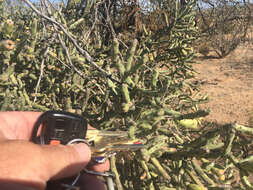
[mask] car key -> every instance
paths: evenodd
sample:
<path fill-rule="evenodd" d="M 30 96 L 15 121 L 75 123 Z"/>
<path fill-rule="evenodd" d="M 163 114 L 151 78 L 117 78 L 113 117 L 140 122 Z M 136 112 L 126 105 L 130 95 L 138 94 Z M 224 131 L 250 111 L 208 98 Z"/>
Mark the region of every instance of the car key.
<path fill-rule="evenodd" d="M 102 131 L 95 129 L 87 130 L 87 122 L 82 116 L 75 114 L 67 112 L 61 111 L 47 111 L 41 115 L 35 124 L 32 135 L 32 141 L 38 144 L 52 144 L 50 145 L 63 144 L 63 145 L 83 142 L 90 146 L 92 152 L 92 156 L 97 163 L 101 163 L 119 151 L 134 151 L 143 148 L 144 145 L 138 140 L 131 140 L 128 135 L 128 132 L 122 131 Z"/>
<path fill-rule="evenodd" d="M 85 138 L 87 131 L 87 122 L 84 118 L 79 115 L 67 112 L 61 111 L 47 111 L 42 114 L 35 123 L 32 134 L 32 141 L 38 144 L 47 144 L 54 145 L 61 144 L 65 145 L 70 144 L 82 142 L 89 145 Z M 75 186 L 80 176 L 80 172 L 71 184 L 72 185 L 65 184 L 61 184 L 69 190 L 79 188 Z"/>
<path fill-rule="evenodd" d="M 47 111 L 41 115 L 35 124 L 32 135 L 32 141 L 38 144 L 48 144 L 53 145 L 62 144 L 64 145 L 82 142 L 90 146 L 92 154 L 92 159 L 94 162 L 99 164 L 104 162 L 118 151 L 134 151 L 143 148 L 143 144 L 137 140 L 131 140 L 128 135 L 128 132 L 120 131 L 101 131 L 94 129 L 87 130 L 87 122 L 84 118 L 79 115 L 67 112 L 61 111 Z M 75 186 L 81 174 L 79 173 L 71 185 L 65 184 L 61 184 L 69 190 L 77 188 Z M 112 186 L 110 180 L 107 186 Z M 96 175 L 102 175 L 97 173 Z M 85 168 L 83 171 L 85 172 Z"/>
<path fill-rule="evenodd" d="M 87 122 L 84 118 L 79 115 L 67 112 L 61 111 L 47 111 L 41 115 L 35 124 L 34 127 L 32 135 L 32 141 L 38 144 L 52 144 L 50 145 L 61 144 L 66 145 L 73 141 L 73 140 L 80 139 L 84 140 L 86 135 L 87 129 Z"/>

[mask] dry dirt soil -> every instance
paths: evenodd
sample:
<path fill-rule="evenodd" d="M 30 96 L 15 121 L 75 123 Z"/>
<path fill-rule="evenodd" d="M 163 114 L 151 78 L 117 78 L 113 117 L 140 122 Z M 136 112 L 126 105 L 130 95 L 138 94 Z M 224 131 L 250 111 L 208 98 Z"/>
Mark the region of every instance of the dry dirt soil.
<path fill-rule="evenodd" d="M 223 59 L 205 58 L 198 58 L 199 64 L 195 64 L 194 68 L 198 73 L 195 80 L 200 84 L 200 89 L 203 94 L 207 93 L 209 96 L 209 102 L 200 106 L 202 108 L 210 108 L 210 115 L 206 117 L 206 120 L 212 122 L 216 122 L 220 124 L 235 122 L 236 121 L 240 124 L 247 125 L 252 123 L 249 120 L 250 116 L 253 117 L 253 45 L 242 45 L 229 55 Z"/>

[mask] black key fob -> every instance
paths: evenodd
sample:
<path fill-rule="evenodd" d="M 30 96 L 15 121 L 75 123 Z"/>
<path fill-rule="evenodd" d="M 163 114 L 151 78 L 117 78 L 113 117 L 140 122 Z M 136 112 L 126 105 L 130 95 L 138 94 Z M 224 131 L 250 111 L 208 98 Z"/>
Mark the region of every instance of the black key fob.
<path fill-rule="evenodd" d="M 38 144 L 52 144 L 50 145 L 61 144 L 65 145 L 67 144 L 71 141 L 75 139 L 85 139 L 87 131 L 87 121 L 79 115 L 67 112 L 61 111 L 47 111 L 42 114 L 35 123 L 32 135 L 32 141 Z"/>

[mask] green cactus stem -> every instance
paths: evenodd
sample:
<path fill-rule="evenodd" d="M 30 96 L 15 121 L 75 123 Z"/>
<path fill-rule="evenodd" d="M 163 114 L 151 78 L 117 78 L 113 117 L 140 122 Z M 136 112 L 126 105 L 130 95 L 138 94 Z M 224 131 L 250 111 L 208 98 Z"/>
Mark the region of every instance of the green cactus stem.
<path fill-rule="evenodd" d="M 116 185 L 118 190 L 123 190 L 123 187 L 120 181 L 119 174 L 117 170 L 116 164 L 116 160 L 115 156 L 112 156 L 110 159 L 111 170 L 115 175 L 115 179 Z"/>
<path fill-rule="evenodd" d="M 152 157 L 151 160 L 152 163 L 163 177 L 168 180 L 170 180 L 171 179 L 169 175 L 166 171 L 161 165 L 160 163 L 156 158 Z"/>
<path fill-rule="evenodd" d="M 214 181 L 208 177 L 205 173 L 201 168 L 195 159 L 194 158 L 191 162 L 194 169 L 204 181 L 210 185 L 216 185 Z"/>
<path fill-rule="evenodd" d="M 236 131 L 244 133 L 248 135 L 253 136 L 253 128 L 246 127 L 242 125 L 235 124 L 231 126 L 236 130 Z"/>
<path fill-rule="evenodd" d="M 120 53 L 119 48 L 119 43 L 117 39 L 115 37 L 113 40 L 113 60 L 118 70 L 122 77 L 123 76 L 124 76 L 125 71 L 125 67 L 122 63 L 119 56 Z"/>

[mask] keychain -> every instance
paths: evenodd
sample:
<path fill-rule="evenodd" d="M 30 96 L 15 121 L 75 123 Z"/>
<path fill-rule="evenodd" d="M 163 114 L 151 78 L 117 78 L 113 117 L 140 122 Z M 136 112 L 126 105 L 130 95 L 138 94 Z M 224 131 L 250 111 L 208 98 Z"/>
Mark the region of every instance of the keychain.
<path fill-rule="evenodd" d="M 61 111 L 47 111 L 42 114 L 35 123 L 34 128 L 32 134 L 32 141 L 38 144 L 45 144 L 54 145 L 61 144 L 66 145 L 78 143 L 85 143 L 90 147 L 92 155 L 92 161 L 96 164 L 104 163 L 106 160 L 120 151 L 134 151 L 143 148 L 144 145 L 138 140 L 130 140 L 127 132 L 121 131 L 100 131 L 96 129 L 88 129 L 88 125 L 86 120 L 82 116 L 75 114 L 67 112 Z M 90 171 L 84 168 L 82 172 L 106 177 L 107 181 L 107 185 L 109 190 L 113 190 L 114 188 L 112 181 L 113 173 L 109 172 L 102 173 L 100 172 Z M 70 185 L 66 184 L 61 184 L 69 190 L 72 189 L 78 189 L 75 186 L 82 173 L 79 173 L 74 180 Z"/>
<path fill-rule="evenodd" d="M 79 115 L 71 113 L 60 111 L 46 111 L 48 112 L 43 113 L 36 122 L 33 129 L 32 137 L 32 141 L 38 144 L 49 144 L 51 145 L 62 144 L 64 145 L 69 144 L 74 140 L 79 139 L 83 139 L 84 141 L 87 131 L 87 121 Z"/>

